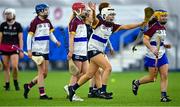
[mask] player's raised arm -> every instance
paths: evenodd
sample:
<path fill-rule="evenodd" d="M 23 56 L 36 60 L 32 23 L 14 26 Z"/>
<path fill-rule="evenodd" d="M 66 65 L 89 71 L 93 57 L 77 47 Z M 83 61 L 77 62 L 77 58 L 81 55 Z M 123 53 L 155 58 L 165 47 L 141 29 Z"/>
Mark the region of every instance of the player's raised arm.
<path fill-rule="evenodd" d="M 131 29 L 142 26 L 144 23 L 145 22 L 140 22 L 142 23 L 137 23 L 133 24 L 123 25 L 119 27 L 119 30 L 125 29 L 126 30 Z"/>
<path fill-rule="evenodd" d="M 91 2 L 89 2 L 88 5 L 89 7 L 92 11 L 92 18 L 93 22 L 92 23 L 92 27 L 94 28 L 98 25 L 99 21 L 97 17 L 96 16 L 96 4 Z"/>

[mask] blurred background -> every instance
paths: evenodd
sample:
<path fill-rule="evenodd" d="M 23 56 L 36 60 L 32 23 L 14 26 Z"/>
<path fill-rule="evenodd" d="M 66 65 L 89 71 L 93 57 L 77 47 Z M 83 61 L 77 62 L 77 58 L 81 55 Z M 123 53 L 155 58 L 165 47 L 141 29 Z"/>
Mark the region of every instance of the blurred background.
<path fill-rule="evenodd" d="M 61 47 L 57 49 L 56 45 L 51 42 L 50 45 L 50 53 L 49 55 L 50 59 L 49 70 L 67 70 L 67 60 L 68 36 L 68 29 L 67 31 L 68 23 L 72 13 L 71 8 L 72 3 L 78 0 L 0 0 L 0 23 L 4 21 L 3 17 L 3 13 L 4 9 L 9 8 L 14 8 L 16 11 L 16 21 L 20 22 L 23 27 L 24 47 L 25 51 L 27 46 L 26 43 L 27 33 L 29 25 L 32 19 L 36 16 L 34 8 L 36 4 L 41 3 L 47 3 L 50 7 L 50 13 L 49 18 L 54 26 L 55 30 L 55 35 L 61 43 Z M 114 7 L 117 13 L 115 20 L 116 23 L 123 24 L 127 24 L 139 22 L 143 21 L 144 15 L 144 8 L 149 6 L 156 10 L 157 9 L 163 9 L 168 11 L 169 13 L 167 27 L 167 38 L 166 42 L 172 44 L 172 48 L 167 51 L 169 62 L 169 66 L 171 70 L 176 70 L 176 71 L 180 70 L 180 29 L 179 23 L 180 19 L 180 5 L 179 7 L 180 1 L 178 0 L 109 0 L 110 4 Z M 111 36 L 110 40 L 115 51 L 115 56 L 110 56 L 107 48 L 107 53 L 112 66 L 114 72 L 129 71 L 144 71 L 144 63 L 143 59 L 145 54 L 145 47 L 141 44 L 137 46 L 137 51 L 133 53 L 132 50 L 133 42 L 138 34 L 141 28 L 135 28 L 137 29 L 119 31 Z M 21 58 L 19 66 L 21 71 L 27 70 L 36 69 L 36 65 L 28 57 L 24 57 L 22 60 Z M 90 0 L 93 2 L 97 3 L 97 5 L 102 1 L 98 0 Z M 88 0 L 84 1 L 82 2 L 89 2 Z"/>

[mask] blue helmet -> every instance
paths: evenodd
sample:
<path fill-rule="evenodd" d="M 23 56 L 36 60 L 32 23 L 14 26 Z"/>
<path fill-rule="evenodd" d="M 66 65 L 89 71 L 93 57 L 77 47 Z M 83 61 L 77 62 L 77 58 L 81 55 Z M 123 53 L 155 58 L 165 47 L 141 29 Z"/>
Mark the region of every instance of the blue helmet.
<path fill-rule="evenodd" d="M 35 6 L 35 10 L 37 14 L 40 12 L 42 12 L 45 8 L 49 8 L 49 6 L 45 4 L 39 4 Z"/>

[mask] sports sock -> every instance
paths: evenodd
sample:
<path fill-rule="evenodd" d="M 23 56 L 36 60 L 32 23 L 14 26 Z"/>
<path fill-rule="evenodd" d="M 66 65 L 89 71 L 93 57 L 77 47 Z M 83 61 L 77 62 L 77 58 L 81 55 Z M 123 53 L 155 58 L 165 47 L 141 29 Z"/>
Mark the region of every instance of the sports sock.
<path fill-rule="evenodd" d="M 28 87 L 29 89 L 33 87 L 33 86 L 36 84 L 31 81 L 28 85 Z"/>
<path fill-rule="evenodd" d="M 106 91 L 107 85 L 104 85 L 103 83 L 101 90 L 101 92 L 105 93 Z"/>
<path fill-rule="evenodd" d="M 167 93 L 165 92 L 161 92 L 161 97 L 163 97 L 167 96 Z"/>
<path fill-rule="evenodd" d="M 18 81 L 16 80 L 14 80 L 14 86 L 18 86 Z"/>
<path fill-rule="evenodd" d="M 91 93 L 93 89 L 93 87 L 89 87 L 89 93 Z"/>
<path fill-rule="evenodd" d="M 44 87 L 39 87 L 39 90 L 40 96 L 46 95 Z"/>
<path fill-rule="evenodd" d="M 10 87 L 10 83 L 8 82 L 7 82 L 4 84 L 6 85 L 4 86 L 9 88 Z"/>
<path fill-rule="evenodd" d="M 71 87 L 75 90 L 76 90 L 81 86 L 77 85 L 79 84 L 77 83 Z"/>

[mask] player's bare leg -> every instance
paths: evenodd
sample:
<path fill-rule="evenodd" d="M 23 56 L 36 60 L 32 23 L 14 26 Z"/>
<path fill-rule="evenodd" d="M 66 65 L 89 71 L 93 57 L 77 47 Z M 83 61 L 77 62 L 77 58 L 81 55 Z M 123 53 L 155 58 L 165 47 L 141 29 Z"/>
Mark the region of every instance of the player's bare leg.
<path fill-rule="evenodd" d="M 69 85 L 73 85 L 78 81 L 79 77 L 79 75 L 74 76 L 73 74 L 70 79 L 70 81 Z M 83 71 L 81 70 L 82 68 L 82 62 L 78 61 L 73 61 L 74 63 L 78 68 L 81 73 Z"/>
<path fill-rule="evenodd" d="M 99 68 L 98 70 L 95 74 L 93 78 L 92 78 L 90 82 L 91 86 L 89 90 L 88 97 L 89 98 L 96 98 L 99 96 L 97 95 L 99 90 L 97 90 L 102 88 L 102 82 L 100 70 Z"/>
<path fill-rule="evenodd" d="M 18 66 L 19 58 L 18 54 L 14 54 L 10 56 L 10 57 L 12 64 L 12 74 L 15 88 L 17 91 L 20 90 L 18 82 Z"/>
<path fill-rule="evenodd" d="M 24 96 L 25 98 L 28 98 L 28 94 L 31 88 L 36 85 L 38 82 L 37 82 L 39 78 L 38 78 L 39 77 L 39 70 L 38 70 L 38 75 L 35 78 L 33 78 L 33 80 L 29 84 L 24 84 Z M 48 74 L 48 65 L 49 65 L 49 61 L 48 60 L 46 60 L 43 62 L 45 65 L 43 68 L 44 69 L 43 73 L 41 75 L 43 75 L 44 80 L 47 77 L 47 74 Z M 38 69 L 42 69 L 42 68 L 38 68 Z M 39 80 L 42 81 L 42 80 Z M 42 85 L 42 86 L 44 86 Z M 42 64 L 41 64 L 42 65 Z M 41 78 L 42 79 L 42 78 Z M 51 98 L 51 97 L 50 98 Z"/>
<path fill-rule="evenodd" d="M 89 64 L 88 61 L 83 61 L 85 62 L 79 61 L 74 61 L 75 64 L 78 68 L 80 72 L 78 75 L 72 75 L 70 79 L 70 83 L 69 86 L 71 86 L 75 84 L 76 82 L 77 84 L 77 82 L 82 75 L 84 75 L 87 70 Z M 75 101 L 84 101 L 84 99 L 83 99 L 75 94 L 76 95 L 74 95 L 72 100 Z M 65 86 L 64 87 L 64 88 L 69 98 L 69 94 L 68 85 L 67 85 Z"/>
<path fill-rule="evenodd" d="M 160 75 L 161 79 L 160 83 L 161 89 L 161 102 L 168 102 L 172 100 L 170 99 L 169 99 L 167 94 L 168 80 L 168 64 L 164 64 L 166 65 L 161 66 L 159 70 L 160 70 Z"/>
<path fill-rule="evenodd" d="M 78 88 L 90 79 L 91 79 L 98 69 L 99 68 L 97 64 L 96 66 L 96 63 L 92 61 L 89 65 L 88 72 L 87 70 L 86 74 L 83 75 L 75 85 L 71 86 L 68 87 L 69 93 L 69 99 L 71 102 L 74 94 L 75 94 L 75 90 Z"/>
<path fill-rule="evenodd" d="M 102 59 L 101 61 L 96 64 L 100 65 L 98 66 L 103 69 L 102 78 L 102 85 L 101 92 L 106 94 L 107 93 L 106 89 L 108 80 L 111 73 L 111 71 L 112 69 L 110 64 L 107 58 L 103 56 L 105 55 L 101 54 L 101 57 L 98 57 Z"/>
<path fill-rule="evenodd" d="M 4 66 L 3 64 L 4 67 L 4 71 L 5 81 L 5 86 L 4 87 L 6 91 L 10 90 L 10 65 L 9 60 L 10 62 L 10 57 L 5 55 L 3 55 L 2 57 L 3 61 Z"/>
<path fill-rule="evenodd" d="M 72 101 L 72 97 L 75 93 L 75 90 L 79 88 L 79 87 L 85 83 L 94 76 L 97 71 L 98 71 L 100 64 L 102 64 L 101 67 L 105 69 L 104 70 L 105 72 L 109 72 L 107 71 L 111 69 L 108 69 L 108 66 L 106 69 L 106 65 L 103 65 L 107 62 L 103 55 L 104 54 L 99 54 L 97 55 L 92 58 L 91 57 L 91 61 L 89 67 L 89 68 L 85 75 L 84 75 L 79 79 L 78 83 L 77 83 L 74 85 L 69 87 L 70 97 L 69 95 L 69 100 Z M 100 98 L 111 99 L 112 99 L 112 97 L 104 95 L 104 93 L 101 93 L 99 94 Z"/>
<path fill-rule="evenodd" d="M 93 94 L 93 89 L 95 86 L 95 75 L 93 78 L 89 80 L 89 87 L 88 98 L 92 98 Z"/>
<path fill-rule="evenodd" d="M 133 80 L 132 85 L 132 90 L 135 96 L 136 95 L 137 95 L 138 90 L 139 86 L 139 85 L 148 83 L 153 82 L 155 82 L 157 78 L 158 70 L 157 71 L 155 67 L 150 67 L 148 68 L 149 74 L 149 75 L 143 77 L 138 80 Z"/>
<path fill-rule="evenodd" d="M 46 60 L 40 65 L 38 65 L 38 79 L 37 83 L 39 88 L 40 98 L 40 99 L 44 99 L 51 100 L 52 98 L 53 97 L 48 97 L 45 92 L 44 81 L 44 75 L 47 75 L 47 71 L 45 70 L 47 65 L 45 64 L 48 64 L 48 60 Z"/>

